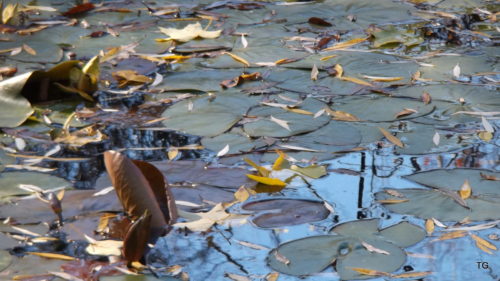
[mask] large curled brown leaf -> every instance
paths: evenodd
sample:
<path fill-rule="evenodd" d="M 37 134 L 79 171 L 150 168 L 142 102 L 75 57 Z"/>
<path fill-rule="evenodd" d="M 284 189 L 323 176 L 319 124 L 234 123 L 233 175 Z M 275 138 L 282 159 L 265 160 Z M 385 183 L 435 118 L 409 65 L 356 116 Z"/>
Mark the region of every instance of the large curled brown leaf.
<path fill-rule="evenodd" d="M 166 233 L 167 227 L 177 219 L 177 213 L 175 205 L 175 201 L 163 176 L 157 168 L 146 162 L 130 159 L 116 151 L 108 151 L 104 153 L 104 162 L 112 183 L 126 213 L 136 219 L 142 216 L 146 210 L 151 214 L 151 232 L 157 235 L 162 235 Z"/>
<path fill-rule="evenodd" d="M 123 249 L 123 255 L 129 263 L 139 261 L 147 251 L 147 244 L 150 238 L 150 234 L 151 214 L 146 210 L 144 214 L 131 225 L 128 231 L 124 240 Z"/>

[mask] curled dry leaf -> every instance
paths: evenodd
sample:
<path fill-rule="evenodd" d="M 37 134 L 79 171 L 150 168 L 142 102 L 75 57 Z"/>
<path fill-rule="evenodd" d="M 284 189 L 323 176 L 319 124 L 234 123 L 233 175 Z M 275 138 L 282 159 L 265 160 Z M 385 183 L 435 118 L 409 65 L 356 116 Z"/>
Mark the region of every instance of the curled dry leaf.
<path fill-rule="evenodd" d="M 222 31 L 223 30 L 208 31 L 204 30 L 201 25 L 199 21 L 193 24 L 189 24 L 185 27 L 181 29 L 171 28 L 167 28 L 159 27 L 160 31 L 170 37 L 166 39 L 162 39 L 156 40 L 162 42 L 168 40 L 175 40 L 181 42 L 187 42 L 198 37 L 212 39 L 219 37 Z"/>
<path fill-rule="evenodd" d="M 426 104 L 426 105 L 431 103 L 432 102 L 432 98 L 430 94 L 427 92 L 423 92 L 421 98 L 423 103 Z"/>
<path fill-rule="evenodd" d="M 105 166 L 119 199 L 123 206 L 126 213 L 136 219 L 142 216 L 146 210 L 151 214 L 151 228 L 152 234 L 163 235 L 169 225 L 173 223 L 177 218 L 176 208 L 174 199 L 169 187 L 162 173 L 154 166 L 146 162 L 130 159 L 116 151 L 105 151 L 104 156 Z"/>
<path fill-rule="evenodd" d="M 404 108 L 403 110 L 395 114 L 395 118 L 399 118 L 411 115 L 411 114 L 418 113 L 418 111 L 410 108 Z"/>
<path fill-rule="evenodd" d="M 381 132 L 387 140 L 388 140 L 392 143 L 402 148 L 404 147 L 404 145 L 399 138 L 398 138 L 394 136 L 389 132 L 383 128 L 379 127 L 378 127 Z"/>

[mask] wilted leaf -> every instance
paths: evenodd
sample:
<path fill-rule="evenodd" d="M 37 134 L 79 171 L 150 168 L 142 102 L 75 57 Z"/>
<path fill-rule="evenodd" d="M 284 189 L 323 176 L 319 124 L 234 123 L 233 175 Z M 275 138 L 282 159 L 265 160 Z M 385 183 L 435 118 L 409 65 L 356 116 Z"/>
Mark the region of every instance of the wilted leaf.
<path fill-rule="evenodd" d="M 104 155 L 105 166 L 117 194 L 126 212 L 135 218 L 141 217 L 147 209 L 151 215 L 151 222 L 152 234 L 158 235 L 162 235 L 170 224 L 176 221 L 177 215 L 173 197 L 169 188 L 161 172 L 154 166 L 146 162 L 135 160 L 133 161 L 115 151 L 106 151 Z"/>
<path fill-rule="evenodd" d="M 343 77 L 339 77 L 341 80 L 350 82 L 365 86 L 372 87 L 374 86 L 370 83 L 360 79 L 353 77 L 341 76 Z"/>
<path fill-rule="evenodd" d="M 369 252 L 373 252 L 382 254 L 386 255 L 390 255 L 390 253 L 384 250 L 377 248 L 374 246 L 364 241 L 361 242 L 361 243 Z"/>
<path fill-rule="evenodd" d="M 389 132 L 383 128 L 379 127 L 378 127 L 380 131 L 384 136 L 384 137 L 392 143 L 402 148 L 404 147 L 404 144 L 398 138 L 394 136 Z"/>
<path fill-rule="evenodd" d="M 454 67 L 452 71 L 453 78 L 455 79 L 459 79 L 461 73 L 461 69 L 458 63 L 454 66 Z"/>
<path fill-rule="evenodd" d="M 206 231 L 212 227 L 216 223 L 222 224 L 226 220 L 230 218 L 236 216 L 226 212 L 223 204 L 219 203 L 213 207 L 210 211 L 201 213 L 194 213 L 180 212 L 180 216 L 186 218 L 189 222 L 177 223 L 173 226 L 180 227 L 186 227 L 192 231 Z"/>
<path fill-rule="evenodd" d="M 251 279 L 249 277 L 232 273 L 225 273 L 224 276 L 229 279 L 235 281 L 251 281 Z"/>
<path fill-rule="evenodd" d="M 334 45 L 325 49 L 322 50 L 324 51 L 330 51 L 344 49 L 360 43 L 365 41 L 369 38 L 355 38 L 348 41 L 341 42 Z"/>
<path fill-rule="evenodd" d="M 277 178 L 273 178 L 260 176 L 257 176 L 249 174 L 248 173 L 247 177 L 255 181 L 266 185 L 273 186 L 278 186 L 283 187 L 287 185 L 286 183 L 281 180 Z"/>
<path fill-rule="evenodd" d="M 463 231 L 452 231 L 454 232 L 445 233 L 436 239 L 432 240 L 432 242 L 439 241 L 454 239 L 461 238 L 461 237 L 465 237 L 467 234 L 467 232 Z"/>
<path fill-rule="evenodd" d="M 209 31 L 204 30 L 199 22 L 193 24 L 189 24 L 185 27 L 181 29 L 171 28 L 167 28 L 159 27 L 160 31 L 168 36 L 167 40 L 175 40 L 181 42 L 186 42 L 199 37 L 203 38 L 212 39 L 219 37 L 222 31 L 223 30 Z"/>
<path fill-rule="evenodd" d="M 228 153 L 229 149 L 230 149 L 228 144 L 227 143 L 225 147 L 224 145 L 224 149 L 223 147 L 216 155 L 217 157 L 221 157 Z"/>
<path fill-rule="evenodd" d="M 428 275 L 432 274 L 435 272 L 427 271 L 425 272 L 412 272 L 397 274 L 393 274 L 392 273 L 391 278 L 417 278 L 424 277 Z"/>
<path fill-rule="evenodd" d="M 435 132 L 435 133 L 432 139 L 433 143 L 437 146 L 439 145 L 440 141 L 440 136 L 438 132 Z"/>
<path fill-rule="evenodd" d="M 490 254 L 492 254 L 492 252 L 487 249 L 489 249 L 497 251 L 497 247 L 488 241 L 476 235 L 472 234 L 471 233 L 471 238 L 476 241 L 476 246 L 482 250 Z"/>
<path fill-rule="evenodd" d="M 326 167 L 322 165 L 312 165 L 305 167 L 300 167 L 296 165 L 292 165 L 290 168 L 291 170 L 299 173 L 305 176 L 316 179 L 321 177 L 327 175 Z"/>
<path fill-rule="evenodd" d="M 1 18 L 3 24 L 8 24 L 16 15 L 19 12 L 18 9 L 19 4 L 18 3 L 14 4 L 10 3 L 12 4 L 9 4 L 3 9 Z M 3 5 L 3 0 L 2 3 Z"/>
<path fill-rule="evenodd" d="M 246 39 L 244 34 L 241 35 L 241 40 L 243 48 L 247 48 L 248 47 L 248 43 L 247 39 Z"/>
<path fill-rule="evenodd" d="M 133 223 L 130 226 L 123 242 L 123 254 L 128 263 L 140 261 L 147 251 L 148 249 L 148 242 L 151 242 L 151 221 L 152 217 L 148 210 L 145 210 L 144 214 L 138 219 Z"/>
<path fill-rule="evenodd" d="M 421 98 L 424 104 L 426 104 L 426 105 L 431 103 L 432 99 L 430 94 L 427 92 L 423 92 Z"/>
<path fill-rule="evenodd" d="M 332 24 L 320 18 L 316 17 L 312 17 L 308 19 L 308 21 L 310 24 L 314 24 L 316 25 L 329 27 L 333 25 Z"/>
<path fill-rule="evenodd" d="M 245 59 L 232 53 L 228 52 L 223 52 L 223 54 L 227 54 L 228 55 L 234 60 L 238 62 L 243 64 L 244 66 L 249 67 L 250 67 L 250 63 Z"/>
<path fill-rule="evenodd" d="M 465 181 L 461 187 L 459 191 L 459 193 L 460 197 L 464 200 L 469 198 L 470 197 L 472 193 L 472 189 L 470 185 L 468 180 L 465 180 Z"/>
<path fill-rule="evenodd" d="M 350 269 L 355 271 L 363 275 L 374 276 L 388 276 L 392 275 L 390 273 L 378 271 L 370 269 L 360 268 L 356 268 L 352 267 Z"/>
<path fill-rule="evenodd" d="M 389 82 L 398 81 L 403 79 L 403 77 L 387 77 L 373 76 L 363 75 L 363 77 L 371 80 L 377 82 Z"/>
<path fill-rule="evenodd" d="M 275 272 L 274 272 L 267 274 L 265 278 L 265 281 L 277 281 L 279 277 L 279 273 Z"/>
<path fill-rule="evenodd" d="M 415 113 L 419 113 L 415 110 L 410 108 L 406 108 L 396 114 L 395 117 L 396 118 L 398 118 L 410 115 Z"/>
<path fill-rule="evenodd" d="M 23 44 L 23 50 L 30 54 L 31 55 L 35 56 L 36 54 L 37 56 L 37 52 L 32 48 L 28 45 L 27 44 Z"/>
<path fill-rule="evenodd" d="M 241 202 L 239 203 L 246 201 L 250 196 L 251 195 L 249 191 L 243 186 L 241 186 L 234 194 L 234 199 L 235 197 L 236 201 Z"/>
<path fill-rule="evenodd" d="M 89 244 L 86 249 L 86 252 L 91 255 L 114 256 L 121 256 L 121 249 L 123 245 L 123 241 L 111 240 L 104 240 L 98 241 L 92 240 L 94 241 L 89 241 Z"/>
<path fill-rule="evenodd" d="M 316 81 L 318 77 L 319 72 L 317 67 L 315 63 L 312 68 L 310 76 L 311 80 Z"/>
<path fill-rule="evenodd" d="M 153 82 L 153 79 L 150 78 L 146 76 L 138 74 L 135 70 L 122 70 L 114 72 L 113 71 L 112 75 L 118 82 L 119 83 L 118 87 L 124 87 L 128 85 L 137 85 L 149 83 Z"/>
<path fill-rule="evenodd" d="M 291 131 L 291 130 L 288 124 L 288 121 L 283 120 L 276 118 L 271 115 L 270 118 L 271 121 L 275 122 L 275 123 L 289 131 Z"/>
<path fill-rule="evenodd" d="M 38 252 L 26 252 L 26 254 L 39 256 L 44 258 L 64 260 L 71 261 L 76 259 L 74 257 L 61 254 L 52 253 Z"/>
<path fill-rule="evenodd" d="M 425 227 L 427 234 L 427 235 L 431 235 L 434 231 L 435 227 L 434 222 L 432 219 L 427 219 L 425 223 Z"/>
<path fill-rule="evenodd" d="M 91 10 L 95 8 L 95 6 L 91 3 L 84 3 L 73 7 L 62 14 L 65 16 L 74 16 Z"/>
<path fill-rule="evenodd" d="M 332 119 L 340 121 L 350 121 L 352 122 L 361 121 L 360 119 L 353 115 L 349 113 L 342 111 L 337 110 L 333 110 L 328 107 L 325 107 L 324 110 L 330 115 Z"/>
<path fill-rule="evenodd" d="M 245 156 L 244 161 L 257 170 L 259 175 L 265 177 L 269 176 L 270 172 L 270 171 L 263 167 L 258 165 L 248 158 L 247 159 Z"/>
<path fill-rule="evenodd" d="M 481 178 L 486 180 L 495 181 L 500 181 L 500 179 L 495 176 L 491 175 L 483 174 L 485 173 L 480 173 Z"/>

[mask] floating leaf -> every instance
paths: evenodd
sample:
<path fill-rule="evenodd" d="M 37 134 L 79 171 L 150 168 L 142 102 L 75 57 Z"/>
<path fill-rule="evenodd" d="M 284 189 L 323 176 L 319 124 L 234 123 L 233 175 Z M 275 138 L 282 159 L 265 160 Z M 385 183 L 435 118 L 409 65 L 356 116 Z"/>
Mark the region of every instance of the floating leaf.
<path fill-rule="evenodd" d="M 410 115 L 415 113 L 419 113 L 416 110 L 408 108 L 406 108 L 396 114 L 395 117 L 396 118 L 398 118 Z"/>
<path fill-rule="evenodd" d="M 431 95 L 427 92 L 423 92 L 421 98 L 424 104 L 426 104 L 426 105 L 431 103 L 432 99 Z"/>
<path fill-rule="evenodd" d="M 338 78 L 341 79 L 341 80 L 350 82 L 365 86 L 372 87 L 374 86 L 370 83 L 360 79 L 353 77 L 343 76 Z"/>
<path fill-rule="evenodd" d="M 355 38 L 348 41 L 341 42 L 334 45 L 330 47 L 323 49 L 323 51 L 330 51 L 344 49 L 360 43 L 365 41 L 369 38 Z"/>
<path fill-rule="evenodd" d="M 404 144 L 396 137 L 383 128 L 379 127 L 378 128 L 380 131 L 384 136 L 384 137 L 392 143 L 402 148 L 404 147 Z"/>
<path fill-rule="evenodd" d="M 216 155 L 217 157 L 221 157 L 228 153 L 230 148 L 229 149 L 229 145 L 226 145 L 224 148 L 219 151 Z"/>
<path fill-rule="evenodd" d="M 26 254 L 31 255 L 33 255 L 41 257 L 50 259 L 54 259 L 70 261 L 75 260 L 75 258 L 74 257 L 61 254 L 52 253 L 38 252 L 26 252 Z"/>
<path fill-rule="evenodd" d="M 435 133 L 432 139 L 433 143 L 437 146 L 439 145 L 440 141 L 440 136 L 438 132 L 435 132 Z"/>
<path fill-rule="evenodd" d="M 291 131 L 291 130 L 288 124 L 288 121 L 283 120 L 276 118 L 271 115 L 270 118 L 271 121 L 275 122 L 275 123 L 289 131 Z"/>
<path fill-rule="evenodd" d="M 292 165 L 290 168 L 291 170 L 299 173 L 305 176 L 316 179 L 321 177 L 327 175 L 326 167 L 322 165 L 313 165 L 305 167 L 300 167 L 296 165 Z"/>
<path fill-rule="evenodd" d="M 427 234 L 428 235 L 430 236 L 434 231 L 435 227 L 434 222 L 432 219 L 427 219 L 425 223 L 425 227 Z"/>
<path fill-rule="evenodd" d="M 175 40 L 181 42 L 187 42 L 198 37 L 212 39 L 219 37 L 222 31 L 223 30 L 209 31 L 204 30 L 199 22 L 193 24 L 189 24 L 181 29 L 171 28 L 167 28 L 159 27 L 160 31 L 168 36 L 167 40 Z"/>
<path fill-rule="evenodd" d="M 84 3 L 73 7 L 62 14 L 65 16 L 74 16 L 91 10 L 95 8 L 95 6 L 91 3 Z"/>
<path fill-rule="evenodd" d="M 178 223 L 175 224 L 176 227 L 185 227 L 193 231 L 206 231 L 212 227 L 216 223 L 220 224 L 234 216 L 235 215 L 230 214 L 225 211 L 225 207 L 220 203 L 213 207 L 210 211 L 201 213 L 194 213 L 180 212 L 180 216 L 188 219 L 188 222 Z"/>
<path fill-rule="evenodd" d="M 252 219 L 252 222 L 258 226 L 264 228 L 275 228 L 319 221 L 326 219 L 330 213 L 322 203 L 317 201 L 293 199 L 264 199 L 264 200 L 248 202 L 241 206 L 243 210 L 252 211 L 256 213 Z"/>
<path fill-rule="evenodd" d="M 497 247 L 488 241 L 476 235 L 472 234 L 471 233 L 471 237 L 474 241 L 475 240 L 477 246 L 479 247 L 480 245 L 484 247 L 485 248 L 493 250 L 498 250 Z M 491 252 L 488 253 L 492 254 Z"/>
<path fill-rule="evenodd" d="M 481 119 L 482 120 L 482 124 L 486 132 L 493 133 L 494 131 L 494 130 L 492 126 L 484 116 L 482 116 Z"/>
<path fill-rule="evenodd" d="M 316 81 L 318 77 L 319 72 L 317 67 L 315 63 L 312 68 L 310 76 L 311 80 Z"/>
<path fill-rule="evenodd" d="M 248 173 L 247 177 L 255 181 L 266 185 L 273 186 L 278 186 L 283 187 L 287 185 L 286 183 L 277 178 L 273 178 L 260 176 L 257 176 L 249 174 Z"/>
<path fill-rule="evenodd" d="M 114 72 L 113 71 L 112 75 L 118 82 L 119 83 L 118 87 L 124 87 L 128 85 L 139 85 L 153 82 L 153 79 L 150 78 L 146 76 L 138 74 L 136 71 L 132 70 L 122 70 Z"/>
<path fill-rule="evenodd" d="M 391 82 L 398 81 L 403 79 L 403 77 L 387 77 L 373 76 L 363 75 L 363 77 L 371 80 L 377 82 Z"/>
<path fill-rule="evenodd" d="M 248 43 L 247 39 L 246 39 L 244 34 L 241 35 L 241 40 L 243 48 L 247 48 L 248 47 Z"/>
<path fill-rule="evenodd" d="M 406 273 L 396 274 L 391 275 L 391 278 L 418 278 L 427 276 L 432 274 L 435 273 L 430 271 L 426 271 L 424 272 L 410 272 Z"/>
<path fill-rule="evenodd" d="M 308 21 L 310 24 L 314 24 L 316 25 L 329 27 L 333 25 L 332 24 L 320 18 L 316 17 L 310 17 L 308 20 Z"/>
<path fill-rule="evenodd" d="M 455 79 L 459 79 L 461 73 L 461 69 L 458 63 L 454 66 L 454 67 L 452 71 L 453 78 Z"/>
<path fill-rule="evenodd" d="M 468 180 L 465 180 L 465 181 L 461 187 L 459 191 L 459 193 L 460 197 L 464 200 L 469 198 L 470 197 L 472 193 L 472 189 L 470 185 Z"/>
<path fill-rule="evenodd" d="M 361 274 L 361 275 L 374 276 L 390 276 L 390 274 L 386 272 L 377 271 L 375 270 L 362 268 L 356 267 L 351 267 L 350 269 L 355 271 Z"/>
<path fill-rule="evenodd" d="M 229 52 L 223 52 L 223 54 L 227 54 L 228 55 L 234 60 L 240 63 L 241 63 L 247 67 L 250 67 L 250 63 L 248 61 L 241 57 Z"/>
<path fill-rule="evenodd" d="M 148 242 L 151 242 L 151 224 L 152 216 L 146 208 L 143 215 L 130 225 L 123 242 L 123 255 L 129 264 L 130 263 L 140 261 L 147 252 L 148 248 Z"/>

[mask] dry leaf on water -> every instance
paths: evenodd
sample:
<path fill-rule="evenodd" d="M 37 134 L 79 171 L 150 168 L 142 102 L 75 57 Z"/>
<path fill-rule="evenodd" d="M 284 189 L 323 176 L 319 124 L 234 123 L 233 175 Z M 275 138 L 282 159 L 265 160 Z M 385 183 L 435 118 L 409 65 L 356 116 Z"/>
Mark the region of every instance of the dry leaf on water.
<path fill-rule="evenodd" d="M 459 192 L 460 197 L 464 200 L 469 198 L 470 197 L 472 193 L 472 189 L 470 185 L 468 180 L 465 180 L 465 181 L 462 186 Z"/>
<path fill-rule="evenodd" d="M 187 42 L 198 37 L 212 39 L 219 37 L 222 31 L 223 30 L 208 31 L 204 30 L 199 22 L 193 24 L 189 24 L 185 27 L 181 29 L 171 28 L 167 28 L 159 27 L 160 31 L 170 37 L 166 39 L 157 39 L 157 41 L 175 40 L 181 42 Z"/>
<path fill-rule="evenodd" d="M 316 81 L 318 77 L 319 71 L 315 63 L 312 68 L 310 76 L 311 80 Z"/>
<path fill-rule="evenodd" d="M 383 128 L 379 127 L 378 127 L 381 132 L 387 140 L 388 140 L 392 143 L 402 148 L 404 147 L 404 145 L 399 138 L 398 138 L 394 136 L 389 132 Z"/>
<path fill-rule="evenodd" d="M 425 223 L 425 228 L 428 236 L 429 234 L 429 236 L 434 232 L 435 226 L 434 221 L 431 219 L 427 219 Z"/>

